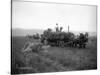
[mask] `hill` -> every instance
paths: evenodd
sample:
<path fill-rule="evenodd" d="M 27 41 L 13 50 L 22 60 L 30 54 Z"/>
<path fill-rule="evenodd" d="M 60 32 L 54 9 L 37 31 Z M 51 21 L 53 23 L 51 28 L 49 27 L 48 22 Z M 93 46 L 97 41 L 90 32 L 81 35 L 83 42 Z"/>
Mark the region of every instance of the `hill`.
<path fill-rule="evenodd" d="M 37 33 L 42 34 L 44 30 L 40 29 L 27 29 L 15 28 L 17 29 L 12 29 L 12 36 L 20 36 L 33 35 L 35 33 Z M 97 36 L 97 33 L 95 32 L 88 32 L 89 34 L 89 36 Z M 76 35 L 80 33 L 86 33 L 84 32 L 74 31 L 70 31 L 72 32 Z M 66 30 L 65 32 L 67 32 Z"/>
<path fill-rule="evenodd" d="M 35 34 L 33 33 L 37 33 L 42 34 L 43 32 L 43 30 L 37 29 L 23 29 L 15 28 L 17 29 L 12 29 L 12 36 L 25 36 L 29 34 L 30 35 Z"/>

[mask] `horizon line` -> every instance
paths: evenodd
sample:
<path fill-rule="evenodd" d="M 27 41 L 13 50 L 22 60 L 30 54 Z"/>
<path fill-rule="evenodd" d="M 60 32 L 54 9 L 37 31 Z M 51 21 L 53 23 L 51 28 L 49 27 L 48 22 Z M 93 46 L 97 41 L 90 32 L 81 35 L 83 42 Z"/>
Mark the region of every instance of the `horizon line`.
<path fill-rule="evenodd" d="M 42 30 L 43 31 L 48 29 L 49 28 L 45 29 L 33 28 L 25 29 L 27 28 L 11 28 L 11 30 L 19 29 L 24 30 Z M 79 31 L 69 30 L 69 31 L 74 32 L 93 32 L 97 33 L 97 29 L 96 31 Z M 68 30 L 61 30 L 67 32 Z M 53 31 L 55 30 L 53 29 L 52 29 Z"/>

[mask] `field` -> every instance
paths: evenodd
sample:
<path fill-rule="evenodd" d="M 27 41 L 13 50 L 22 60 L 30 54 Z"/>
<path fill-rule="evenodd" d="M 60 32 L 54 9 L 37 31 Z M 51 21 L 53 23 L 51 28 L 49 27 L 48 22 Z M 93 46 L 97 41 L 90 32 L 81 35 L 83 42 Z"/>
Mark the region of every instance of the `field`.
<path fill-rule="evenodd" d="M 41 51 L 38 53 L 36 53 L 30 52 L 26 54 L 22 53 L 22 48 L 24 47 L 25 43 L 29 42 L 27 41 L 35 42 L 39 42 L 36 40 L 29 40 L 24 37 L 12 37 L 12 48 L 11 53 L 12 51 L 11 69 L 12 67 L 11 72 L 13 74 L 34 73 L 38 73 L 51 72 L 68 71 L 82 70 L 86 70 L 97 69 L 97 39 L 94 37 L 90 37 L 89 40 L 87 47 L 85 49 L 73 48 L 68 47 L 64 48 L 56 47 L 51 47 L 49 48 L 45 51 Z"/>

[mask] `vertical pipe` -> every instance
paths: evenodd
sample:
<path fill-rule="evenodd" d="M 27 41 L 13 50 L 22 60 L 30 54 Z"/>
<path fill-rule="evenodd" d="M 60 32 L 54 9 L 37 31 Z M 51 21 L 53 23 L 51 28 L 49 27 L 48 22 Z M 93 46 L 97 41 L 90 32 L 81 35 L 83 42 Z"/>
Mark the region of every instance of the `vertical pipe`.
<path fill-rule="evenodd" d="M 68 33 L 69 31 L 69 24 L 68 26 Z"/>

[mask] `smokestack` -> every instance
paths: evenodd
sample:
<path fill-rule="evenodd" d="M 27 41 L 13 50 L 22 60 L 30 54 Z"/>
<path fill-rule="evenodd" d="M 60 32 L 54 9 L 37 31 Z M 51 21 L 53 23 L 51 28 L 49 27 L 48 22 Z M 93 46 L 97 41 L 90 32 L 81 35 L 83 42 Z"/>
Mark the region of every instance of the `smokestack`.
<path fill-rule="evenodd" d="M 68 26 L 68 33 L 69 31 L 69 24 Z"/>

